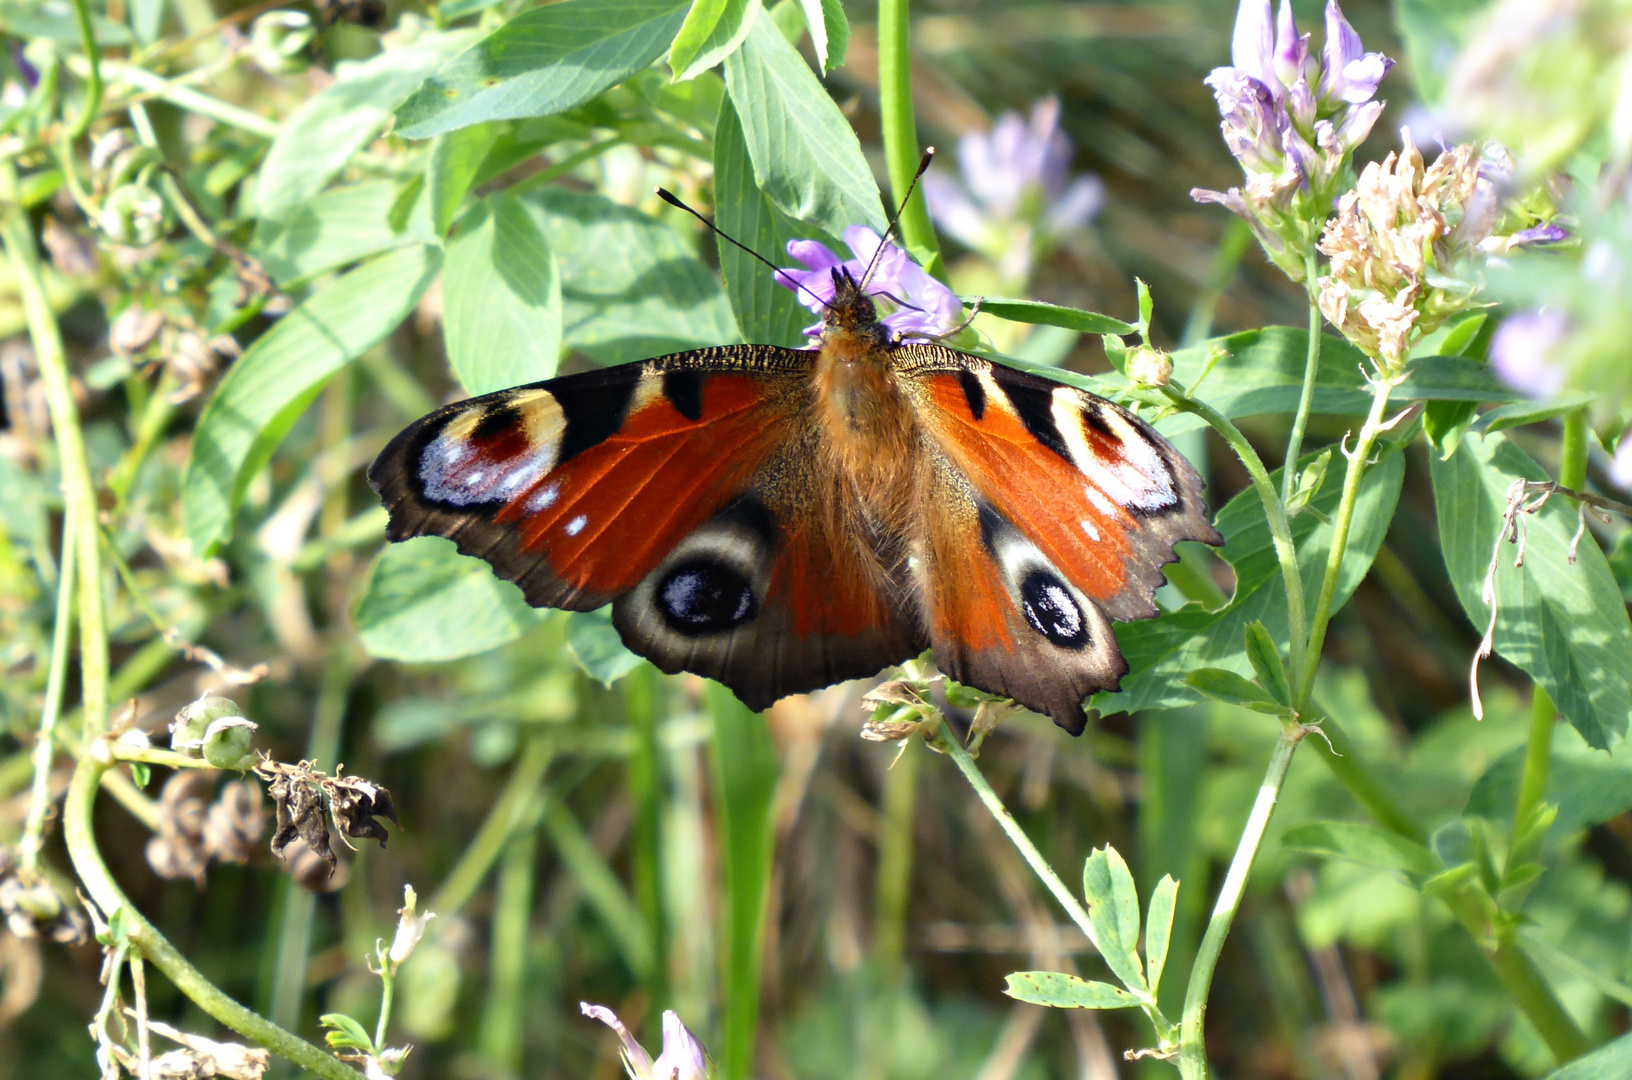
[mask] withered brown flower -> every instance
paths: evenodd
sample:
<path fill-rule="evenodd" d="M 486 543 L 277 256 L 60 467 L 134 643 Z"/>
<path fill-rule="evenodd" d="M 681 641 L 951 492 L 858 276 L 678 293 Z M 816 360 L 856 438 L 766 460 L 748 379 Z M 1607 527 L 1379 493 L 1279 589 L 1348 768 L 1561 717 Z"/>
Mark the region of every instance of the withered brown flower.
<path fill-rule="evenodd" d="M 376 818 L 383 817 L 401 826 L 388 790 L 357 776 L 346 777 L 340 765 L 332 777 L 314 769 L 309 760 L 292 765 L 266 759 L 254 770 L 269 782 L 276 809 L 277 826 L 270 843 L 273 855 L 283 860 L 291 843 L 297 839 L 325 862 L 331 875 L 338 861 L 330 845 L 329 827 L 331 822 L 341 837 L 376 839 L 384 847 L 389 835 Z"/>

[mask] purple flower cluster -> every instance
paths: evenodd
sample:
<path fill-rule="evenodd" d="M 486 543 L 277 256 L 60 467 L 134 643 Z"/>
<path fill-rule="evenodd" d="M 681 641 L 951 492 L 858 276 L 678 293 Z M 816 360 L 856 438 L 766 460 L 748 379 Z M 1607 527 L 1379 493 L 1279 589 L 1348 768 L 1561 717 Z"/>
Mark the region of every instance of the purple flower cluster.
<path fill-rule="evenodd" d="M 1378 120 L 1384 104 L 1374 99 L 1379 84 L 1394 62 L 1380 53 L 1367 53 L 1335 0 L 1329 0 L 1325 11 L 1326 41 L 1318 60 L 1310 51 L 1310 34 L 1298 34 L 1289 0 L 1282 0 L 1277 19 L 1271 20 L 1270 0 L 1241 0 L 1234 29 L 1231 66 L 1215 68 L 1206 79 L 1218 100 L 1225 143 L 1246 172 L 1246 185 L 1223 192 L 1195 189 L 1192 198 L 1224 205 L 1250 222 L 1267 250 L 1297 281 L 1302 279 L 1301 257 L 1331 210 L 1333 200 L 1346 179 L 1349 158 Z"/>
<path fill-rule="evenodd" d="M 815 240 L 792 240 L 787 245 L 788 254 L 806 267 L 777 270 L 775 281 L 794 291 L 802 304 L 820 314 L 835 297 L 834 271 L 844 271 L 861 284 L 876 253 L 879 259 L 863 289 L 886 312 L 880 323 L 900 336 L 930 338 L 946 334 L 962 319 L 962 304 L 957 295 L 911 260 L 905 249 L 884 241 L 867 226 L 856 225 L 845 228 L 844 239 L 855 258 L 843 260 L 825 245 Z M 819 321 L 803 331 L 810 336 L 819 336 L 823 325 Z"/>
<path fill-rule="evenodd" d="M 993 260 L 1003 277 L 1023 285 L 1038 249 L 1063 235 L 1085 226 L 1104 206 L 1104 184 L 1093 174 L 1071 178 L 1072 143 L 1059 127 L 1060 103 L 1050 96 L 1035 103 L 1028 121 L 1015 111 L 1002 114 L 987 133 L 966 134 L 958 144 L 959 181 L 931 172 L 922 181 L 930 214 L 945 231 L 967 247 Z"/>

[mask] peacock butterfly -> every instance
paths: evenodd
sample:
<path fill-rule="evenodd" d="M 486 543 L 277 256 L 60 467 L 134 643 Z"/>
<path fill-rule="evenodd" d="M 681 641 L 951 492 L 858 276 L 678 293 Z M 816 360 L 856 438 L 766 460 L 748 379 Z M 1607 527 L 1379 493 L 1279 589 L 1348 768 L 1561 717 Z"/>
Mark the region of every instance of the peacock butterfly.
<path fill-rule="evenodd" d="M 886 326 L 868 289 L 871 267 L 905 254 L 868 232 L 877 245 L 859 278 L 851 264 L 817 265 L 830 290 L 814 350 L 748 344 L 698 349 L 521 386 L 450 404 L 413 423 L 390 442 L 368 472 L 389 513 L 389 539 L 439 534 L 520 586 L 530 605 L 588 612 L 611 602 L 614 623 L 626 646 L 667 672 L 689 671 L 720 680 L 756 711 L 784 696 L 875 673 L 931 648 L 937 666 L 951 677 L 1046 713 L 1073 735 L 1083 731 L 1085 697 L 1116 686 L 1127 669 L 1110 622 L 1155 616 L 1154 591 L 1178 541 L 1222 542 L 1207 518 L 1197 472 L 1147 422 L 1108 400 Z M 814 291 L 783 270 L 781 283 Z"/>

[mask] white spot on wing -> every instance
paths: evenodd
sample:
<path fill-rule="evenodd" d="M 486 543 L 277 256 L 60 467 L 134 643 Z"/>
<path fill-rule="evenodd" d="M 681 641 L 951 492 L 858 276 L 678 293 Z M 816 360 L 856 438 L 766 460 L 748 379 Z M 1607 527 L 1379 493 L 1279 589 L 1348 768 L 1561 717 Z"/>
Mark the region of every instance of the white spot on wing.
<path fill-rule="evenodd" d="M 569 521 L 565 527 L 566 534 L 570 537 L 574 537 L 581 533 L 587 522 L 587 517 L 584 515 L 578 515 Z"/>
<path fill-rule="evenodd" d="M 524 509 L 530 513 L 536 513 L 545 510 L 556 501 L 559 491 L 559 483 L 552 483 L 542 488 L 530 495 L 524 504 Z"/>
<path fill-rule="evenodd" d="M 1148 511 L 1164 509 L 1177 503 L 1173 476 L 1163 457 L 1146 435 L 1110 404 L 1100 405 L 1099 416 L 1120 443 L 1120 453 L 1113 457 L 1097 455 L 1088 443 L 1083 398 L 1077 391 L 1062 387 L 1053 392 L 1052 416 L 1075 464 L 1093 482 L 1087 493 L 1094 505 L 1113 517 L 1126 513 L 1126 507 Z"/>
<path fill-rule="evenodd" d="M 1101 538 L 1101 534 L 1095 525 L 1089 519 L 1085 518 L 1080 520 L 1080 524 L 1087 536 L 1094 541 L 1099 541 Z"/>

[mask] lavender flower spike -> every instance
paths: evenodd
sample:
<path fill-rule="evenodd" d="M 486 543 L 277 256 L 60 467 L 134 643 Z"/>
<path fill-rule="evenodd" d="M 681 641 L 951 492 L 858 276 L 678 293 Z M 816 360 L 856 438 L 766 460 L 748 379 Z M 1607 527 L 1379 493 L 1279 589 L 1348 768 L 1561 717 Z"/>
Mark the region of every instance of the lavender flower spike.
<path fill-rule="evenodd" d="M 1393 60 L 1378 52 L 1365 53 L 1359 36 L 1343 15 L 1336 0 L 1329 0 L 1325 12 L 1326 34 L 1319 97 L 1326 101 L 1347 103 L 1353 105 L 1368 102 L 1373 98 L 1382 79 L 1394 64 Z"/>
<path fill-rule="evenodd" d="M 886 312 L 880 323 L 902 337 L 934 338 L 951 331 L 962 319 L 962 302 L 950 289 L 923 270 L 899 246 L 884 241 L 868 227 L 857 225 L 846 228 L 844 238 L 855 258 L 843 260 L 823 244 L 812 240 L 789 241 L 788 253 L 808 269 L 780 269 L 775 274 L 776 283 L 793 290 L 801 303 L 819 314 L 835 298 L 835 272 L 844 271 L 860 283 L 874 255 L 882 244 L 883 250 L 865 289 Z M 819 322 L 804 330 L 808 336 L 819 336 L 823 325 Z"/>
<path fill-rule="evenodd" d="M 1280 85 L 1274 69 L 1274 31 L 1270 11 L 1270 0 L 1242 0 L 1239 6 L 1232 36 L 1231 59 L 1233 68 L 1271 88 Z"/>

